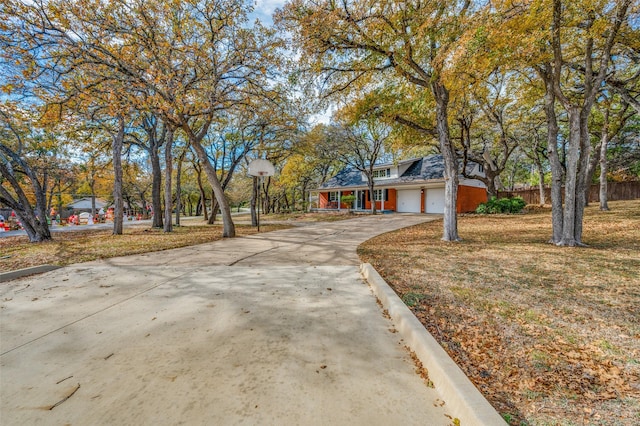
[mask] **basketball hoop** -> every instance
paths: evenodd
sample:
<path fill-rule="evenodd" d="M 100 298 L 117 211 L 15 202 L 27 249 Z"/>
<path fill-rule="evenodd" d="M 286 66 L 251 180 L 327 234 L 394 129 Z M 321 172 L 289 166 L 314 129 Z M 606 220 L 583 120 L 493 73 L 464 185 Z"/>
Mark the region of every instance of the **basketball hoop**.
<path fill-rule="evenodd" d="M 248 170 L 248 174 L 252 176 L 262 177 L 267 176 L 273 176 L 275 173 L 275 169 L 272 163 L 267 160 L 261 159 L 252 160 L 249 164 Z"/>
<path fill-rule="evenodd" d="M 248 170 L 248 175 L 260 178 L 260 183 L 262 183 L 263 178 L 266 176 L 273 176 L 275 173 L 275 169 L 272 163 L 267 160 L 261 159 L 256 159 L 249 163 Z M 261 194 L 261 190 L 262 189 L 258 188 L 258 195 L 257 218 L 257 229 L 260 233 L 260 216 Z"/>

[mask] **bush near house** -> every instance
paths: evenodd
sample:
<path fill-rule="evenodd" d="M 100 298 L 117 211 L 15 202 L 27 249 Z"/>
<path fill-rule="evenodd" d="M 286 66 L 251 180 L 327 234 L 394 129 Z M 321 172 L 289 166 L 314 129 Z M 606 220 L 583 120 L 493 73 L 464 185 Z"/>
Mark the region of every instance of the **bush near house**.
<path fill-rule="evenodd" d="M 476 210 L 476 213 L 483 214 L 520 213 L 527 203 L 521 197 L 505 198 L 500 198 L 492 197 L 485 203 L 480 204 Z"/>
<path fill-rule="evenodd" d="M 354 200 L 355 202 L 356 197 L 353 195 L 347 195 L 341 197 L 341 203 L 346 205 L 349 207 L 347 208 L 352 208 Z"/>

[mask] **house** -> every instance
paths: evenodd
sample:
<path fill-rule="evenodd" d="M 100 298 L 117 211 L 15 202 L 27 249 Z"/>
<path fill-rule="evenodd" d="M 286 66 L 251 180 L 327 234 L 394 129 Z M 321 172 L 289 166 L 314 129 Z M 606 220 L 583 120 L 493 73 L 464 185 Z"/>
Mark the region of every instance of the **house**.
<path fill-rule="evenodd" d="M 91 212 L 92 206 L 92 197 L 84 197 L 79 199 L 73 201 L 73 202 L 66 205 L 67 210 L 74 211 L 87 212 Z M 99 198 L 95 198 L 95 208 L 98 209 L 102 208 L 106 208 L 109 202 Z"/>
<path fill-rule="evenodd" d="M 402 161 L 397 163 L 376 165 L 373 171 L 375 184 L 373 198 L 369 193 L 365 174 L 352 168 L 345 169 L 316 189 L 318 209 L 341 209 L 352 208 L 358 210 L 370 210 L 372 198 L 376 203 L 376 210 L 385 211 L 423 213 L 443 213 L 445 197 L 444 163 L 442 155 L 437 154 L 421 158 Z M 487 201 L 486 187 L 482 181 L 460 177 L 458 190 L 457 209 L 458 213 L 474 211 L 479 204 Z M 482 165 L 470 162 L 467 166 L 467 174 L 483 174 Z M 356 196 L 353 205 L 347 205 L 340 200 L 347 195 Z"/>

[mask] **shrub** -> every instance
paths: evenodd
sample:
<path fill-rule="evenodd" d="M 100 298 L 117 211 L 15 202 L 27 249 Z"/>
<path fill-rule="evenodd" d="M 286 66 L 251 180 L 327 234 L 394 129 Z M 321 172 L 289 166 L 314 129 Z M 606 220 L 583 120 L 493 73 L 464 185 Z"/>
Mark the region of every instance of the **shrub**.
<path fill-rule="evenodd" d="M 485 203 L 480 204 L 476 210 L 476 213 L 483 214 L 515 213 L 520 213 L 527 203 L 520 197 L 508 198 L 501 198 L 491 197 L 491 199 Z"/>
<path fill-rule="evenodd" d="M 354 195 L 347 195 L 341 197 L 341 203 L 345 204 L 349 206 L 350 209 L 352 205 L 356 198 Z"/>

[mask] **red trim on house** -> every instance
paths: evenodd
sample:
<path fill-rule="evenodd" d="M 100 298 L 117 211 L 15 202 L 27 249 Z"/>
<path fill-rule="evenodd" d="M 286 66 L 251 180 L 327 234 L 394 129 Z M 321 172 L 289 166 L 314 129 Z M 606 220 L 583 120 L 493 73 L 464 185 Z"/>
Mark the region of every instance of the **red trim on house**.
<path fill-rule="evenodd" d="M 397 207 L 397 193 L 396 189 L 392 188 L 377 188 L 382 189 L 385 193 L 384 210 L 396 211 Z M 366 190 L 365 206 L 365 210 L 371 210 L 371 199 L 369 190 Z M 376 201 L 376 210 L 383 210 L 383 203 L 380 201 Z"/>
<path fill-rule="evenodd" d="M 355 191 L 327 191 L 325 192 L 320 192 L 318 202 L 319 208 L 324 209 L 338 209 L 338 201 L 329 201 L 329 192 L 339 192 L 339 198 L 350 195 L 355 195 Z M 347 209 L 351 208 L 351 205 L 347 205 L 346 203 L 341 203 L 340 209 Z"/>
<path fill-rule="evenodd" d="M 472 212 L 475 211 L 478 205 L 487 201 L 487 194 L 485 188 L 460 185 L 458 188 L 458 196 L 456 209 L 458 213 Z M 394 188 L 384 188 L 385 193 L 384 210 L 391 211 L 397 211 L 397 190 Z M 329 201 L 329 193 L 339 191 L 326 191 L 324 192 L 319 192 L 318 203 L 319 208 L 324 209 L 338 209 L 338 201 Z M 365 194 L 365 201 L 364 210 L 371 210 L 371 202 L 370 195 L 368 190 L 363 190 Z M 421 213 L 425 213 L 425 195 L 426 189 L 422 189 L 420 197 L 420 209 Z M 340 197 L 348 195 L 356 195 L 356 191 L 340 191 Z M 376 210 L 382 210 L 383 206 L 381 201 L 376 201 Z M 347 209 L 352 207 L 344 203 L 341 203 L 340 209 Z"/>

